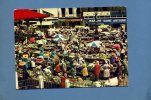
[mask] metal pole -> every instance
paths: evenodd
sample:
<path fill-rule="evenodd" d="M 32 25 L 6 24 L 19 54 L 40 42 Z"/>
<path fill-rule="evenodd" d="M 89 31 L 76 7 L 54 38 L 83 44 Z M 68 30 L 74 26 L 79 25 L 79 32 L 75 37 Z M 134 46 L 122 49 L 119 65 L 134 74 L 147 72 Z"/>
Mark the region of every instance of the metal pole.
<path fill-rule="evenodd" d="M 42 31 L 42 19 L 40 19 L 40 28 Z"/>
<path fill-rule="evenodd" d="M 95 34 L 97 35 L 98 34 L 98 30 L 97 19 L 97 12 L 95 12 Z"/>

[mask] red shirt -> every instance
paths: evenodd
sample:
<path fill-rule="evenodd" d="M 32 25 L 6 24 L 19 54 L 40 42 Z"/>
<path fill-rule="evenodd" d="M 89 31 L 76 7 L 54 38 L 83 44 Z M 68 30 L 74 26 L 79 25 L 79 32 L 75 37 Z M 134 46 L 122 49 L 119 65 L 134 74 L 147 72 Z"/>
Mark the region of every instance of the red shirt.
<path fill-rule="evenodd" d="M 61 81 L 60 86 L 61 88 L 65 88 L 65 82 L 66 78 L 65 77 L 61 77 Z"/>
<path fill-rule="evenodd" d="M 95 64 L 94 71 L 95 76 L 99 76 L 100 72 L 100 65 L 99 64 Z"/>
<path fill-rule="evenodd" d="M 61 71 L 60 64 L 58 64 L 57 66 L 56 64 L 55 71 L 58 73 Z"/>

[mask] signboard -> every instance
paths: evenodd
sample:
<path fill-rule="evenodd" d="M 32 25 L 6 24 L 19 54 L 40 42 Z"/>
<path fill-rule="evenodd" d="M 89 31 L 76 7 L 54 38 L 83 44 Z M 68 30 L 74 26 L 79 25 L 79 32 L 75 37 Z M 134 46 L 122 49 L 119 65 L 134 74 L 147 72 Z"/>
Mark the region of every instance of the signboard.
<path fill-rule="evenodd" d="M 85 22 L 91 24 L 96 24 L 94 23 L 101 24 L 101 23 L 108 24 L 113 24 L 120 23 L 118 24 L 125 23 L 126 23 L 127 19 L 126 21 L 126 18 L 119 19 L 111 18 L 109 19 L 97 19 L 95 22 L 95 19 L 84 19 Z"/>
<path fill-rule="evenodd" d="M 98 16 L 110 16 L 110 14 L 111 16 L 110 11 L 104 11 L 100 12 L 83 12 L 83 15 L 84 17 L 95 16 L 96 13 L 97 15 Z"/>

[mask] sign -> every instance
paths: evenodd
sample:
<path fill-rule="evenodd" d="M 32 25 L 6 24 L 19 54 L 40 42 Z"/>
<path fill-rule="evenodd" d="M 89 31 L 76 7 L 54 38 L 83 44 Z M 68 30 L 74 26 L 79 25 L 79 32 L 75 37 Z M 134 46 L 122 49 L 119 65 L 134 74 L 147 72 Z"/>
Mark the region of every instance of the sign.
<path fill-rule="evenodd" d="M 110 16 L 111 15 L 110 11 L 103 11 L 101 12 L 83 12 L 83 15 L 84 17 L 95 16 L 96 13 L 97 15 L 98 16 Z"/>
<path fill-rule="evenodd" d="M 95 21 L 94 17 L 92 20 L 92 18 L 90 19 L 84 19 L 85 22 L 91 24 L 95 24 L 95 23 L 100 24 L 104 23 L 102 24 L 117 24 L 115 23 L 119 24 L 117 23 L 122 24 L 122 23 L 125 24 L 127 20 L 128 19 L 124 18 L 121 19 L 117 18 L 119 19 L 115 18 L 101 19 L 100 18 Z"/>
<path fill-rule="evenodd" d="M 113 23 L 119 23 L 126 22 L 126 19 L 115 19 L 114 18 Z"/>

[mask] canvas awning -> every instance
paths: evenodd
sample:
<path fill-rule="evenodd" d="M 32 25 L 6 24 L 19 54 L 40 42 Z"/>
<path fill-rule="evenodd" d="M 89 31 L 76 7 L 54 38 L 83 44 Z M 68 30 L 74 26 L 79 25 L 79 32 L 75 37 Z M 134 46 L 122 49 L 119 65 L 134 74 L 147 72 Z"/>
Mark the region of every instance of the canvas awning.
<path fill-rule="evenodd" d="M 14 11 L 14 20 L 25 20 L 39 18 L 43 18 L 50 17 L 48 15 L 39 13 L 28 9 L 18 9 Z"/>

